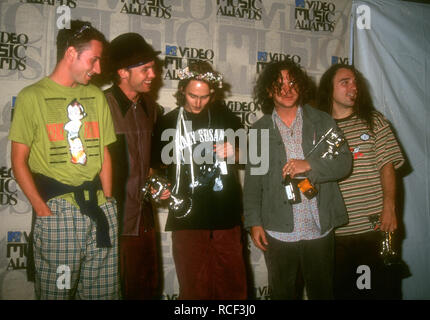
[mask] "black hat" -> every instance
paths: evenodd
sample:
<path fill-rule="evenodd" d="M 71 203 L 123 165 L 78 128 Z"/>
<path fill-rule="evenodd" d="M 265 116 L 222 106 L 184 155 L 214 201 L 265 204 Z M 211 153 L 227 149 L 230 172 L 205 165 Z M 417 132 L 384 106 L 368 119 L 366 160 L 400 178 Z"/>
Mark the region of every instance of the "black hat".
<path fill-rule="evenodd" d="M 144 39 L 140 34 L 134 33 L 124 33 L 111 41 L 110 46 L 110 67 L 115 71 L 121 69 L 121 68 L 134 67 L 145 64 L 155 59 L 156 56 L 162 52 L 160 51 L 155 51 Z"/>

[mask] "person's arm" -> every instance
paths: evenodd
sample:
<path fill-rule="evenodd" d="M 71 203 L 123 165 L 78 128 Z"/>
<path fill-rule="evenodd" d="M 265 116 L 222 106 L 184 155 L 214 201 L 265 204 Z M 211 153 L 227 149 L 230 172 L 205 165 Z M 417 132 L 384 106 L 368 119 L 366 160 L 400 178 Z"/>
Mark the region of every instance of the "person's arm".
<path fill-rule="evenodd" d="M 300 175 L 307 172 L 311 170 L 311 166 L 307 160 L 294 159 L 290 159 L 284 166 L 282 172 L 283 170 L 283 176 L 284 180 L 287 173 L 293 179 L 296 175 Z"/>
<path fill-rule="evenodd" d="M 102 187 L 105 197 L 111 197 L 112 195 L 112 162 L 110 154 L 107 146 L 105 146 L 104 149 L 104 159 L 101 170 L 99 176 L 101 181 Z"/>
<path fill-rule="evenodd" d="M 22 190 L 30 202 L 38 217 L 39 216 L 49 216 L 53 214 L 45 202 L 41 197 L 38 191 L 34 182 L 33 177 L 29 168 L 28 164 L 28 160 L 30 151 L 30 147 L 25 144 L 20 143 L 12 141 L 11 155 L 12 167 L 15 178 L 19 185 Z"/>
<path fill-rule="evenodd" d="M 382 167 L 380 171 L 381 175 L 381 181 L 383 192 L 383 210 L 380 219 L 381 223 L 380 228 L 381 231 L 390 232 L 394 232 L 397 228 L 397 220 L 395 206 L 396 183 L 395 170 L 393 165 L 390 161 Z"/>
<path fill-rule="evenodd" d="M 263 227 L 261 226 L 253 226 L 252 225 L 250 235 L 251 233 L 251 237 L 256 247 L 257 247 L 263 251 L 266 251 L 267 249 L 268 244 L 265 231 Z"/>
<path fill-rule="evenodd" d="M 308 176 L 313 183 L 323 183 L 331 181 L 337 181 L 345 177 L 350 174 L 352 166 L 352 156 L 347 141 L 345 141 L 337 150 L 337 155 L 331 159 L 327 158 L 321 158 L 321 151 L 327 149 L 325 142 L 306 159 L 311 169 L 308 173 Z M 330 118 L 330 125 L 326 128 L 336 128 L 336 123 Z"/>
<path fill-rule="evenodd" d="M 258 174 L 251 174 L 251 168 L 257 166 L 248 161 L 245 167 L 245 173 L 243 190 L 244 220 L 244 227 L 250 232 L 251 238 L 257 248 L 258 248 L 266 252 L 268 243 L 261 216 L 262 212 L 261 206 L 263 194 L 263 186 L 262 175 Z M 256 152 L 262 154 L 261 145 Z M 261 129 L 257 129 L 259 134 L 261 133 Z M 256 140 L 260 142 L 260 139 Z"/>

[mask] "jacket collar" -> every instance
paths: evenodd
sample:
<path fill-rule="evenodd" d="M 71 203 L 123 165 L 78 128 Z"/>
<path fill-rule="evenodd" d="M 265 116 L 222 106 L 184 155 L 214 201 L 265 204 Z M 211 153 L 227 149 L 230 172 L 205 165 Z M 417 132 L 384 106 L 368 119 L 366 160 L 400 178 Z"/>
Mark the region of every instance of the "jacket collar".
<path fill-rule="evenodd" d="M 310 120 L 312 127 L 316 125 L 320 119 L 315 112 L 312 112 L 311 106 L 307 105 L 303 105 L 302 107 L 302 111 L 303 121 L 309 122 Z M 272 115 L 273 114 L 264 114 L 261 119 L 263 124 L 265 124 L 266 128 L 268 128 L 270 123 L 271 129 L 276 129 L 276 125 L 273 120 Z"/>
<path fill-rule="evenodd" d="M 130 108 L 134 105 L 133 101 L 129 100 L 128 98 L 121 89 L 118 85 L 114 84 L 112 87 L 112 93 L 118 104 L 120 110 L 124 118 Z M 144 110 L 147 116 L 148 112 L 146 107 L 145 100 L 142 94 L 141 93 L 137 102 L 136 105 L 140 105 Z"/>
<path fill-rule="evenodd" d="M 313 146 L 318 138 L 317 135 L 316 129 L 319 119 L 315 112 L 312 112 L 312 107 L 308 105 L 304 105 L 302 108 L 303 123 L 302 132 L 302 146 L 305 156 Z M 283 141 L 282 139 L 271 114 L 264 114 L 264 119 L 265 127 L 272 131 L 273 136 L 278 144 Z"/>

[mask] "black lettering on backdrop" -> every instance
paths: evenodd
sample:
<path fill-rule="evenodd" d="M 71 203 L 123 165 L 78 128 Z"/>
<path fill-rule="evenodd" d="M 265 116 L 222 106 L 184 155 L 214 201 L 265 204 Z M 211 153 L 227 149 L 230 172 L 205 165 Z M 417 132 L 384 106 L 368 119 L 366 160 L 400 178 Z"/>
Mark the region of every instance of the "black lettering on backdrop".
<path fill-rule="evenodd" d="M 172 10 L 171 6 L 166 6 L 163 0 L 120 0 L 123 4 L 121 8 L 121 13 L 153 17 L 159 18 L 170 19 Z"/>
<path fill-rule="evenodd" d="M 217 16 L 231 17 L 238 18 L 244 18 L 250 20 L 261 20 L 262 16 L 261 0 L 217 0 L 218 9 L 217 10 Z M 258 7 L 256 3 L 259 3 Z"/>
<path fill-rule="evenodd" d="M 15 206 L 17 203 L 17 185 L 15 180 L 12 176 L 12 168 L 1 167 L 0 170 L 0 205 L 5 206 Z"/>

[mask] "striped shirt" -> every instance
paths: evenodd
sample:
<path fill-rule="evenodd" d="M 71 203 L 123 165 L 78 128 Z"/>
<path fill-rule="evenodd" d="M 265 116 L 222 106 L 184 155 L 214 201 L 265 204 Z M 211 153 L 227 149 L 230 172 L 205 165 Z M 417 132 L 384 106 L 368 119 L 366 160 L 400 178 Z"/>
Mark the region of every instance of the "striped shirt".
<path fill-rule="evenodd" d="M 302 240 L 311 240 L 321 238 L 328 234 L 331 230 L 327 231 L 325 234 L 321 235 L 321 231 L 316 197 L 309 200 L 301 193 L 301 202 L 293 205 L 293 215 L 294 227 L 293 232 L 290 233 L 278 232 L 267 230 L 267 233 L 272 237 L 278 240 L 286 242 L 296 242 Z M 276 125 L 279 131 L 283 141 L 286 153 L 289 159 L 304 159 L 304 156 L 302 148 L 302 128 L 303 124 L 302 109 L 300 106 L 297 111 L 296 117 L 290 127 L 286 126 L 277 113 L 275 109 L 273 110 L 272 117 L 273 121 Z"/>
<path fill-rule="evenodd" d="M 380 171 L 385 164 L 392 162 L 396 170 L 405 162 L 397 141 L 390 127 L 388 120 L 380 113 L 375 111 L 372 115 L 373 119 L 373 133 L 369 130 L 366 123 L 353 114 L 346 118 L 336 120 L 338 126 L 343 131 L 353 156 L 353 169 L 351 175 L 338 183 L 343 196 L 349 217 L 349 223 L 345 226 L 336 229 L 336 235 L 348 235 L 365 233 L 374 230 L 369 220 L 370 215 L 379 217 L 383 209 L 383 191 L 381 181 Z"/>

